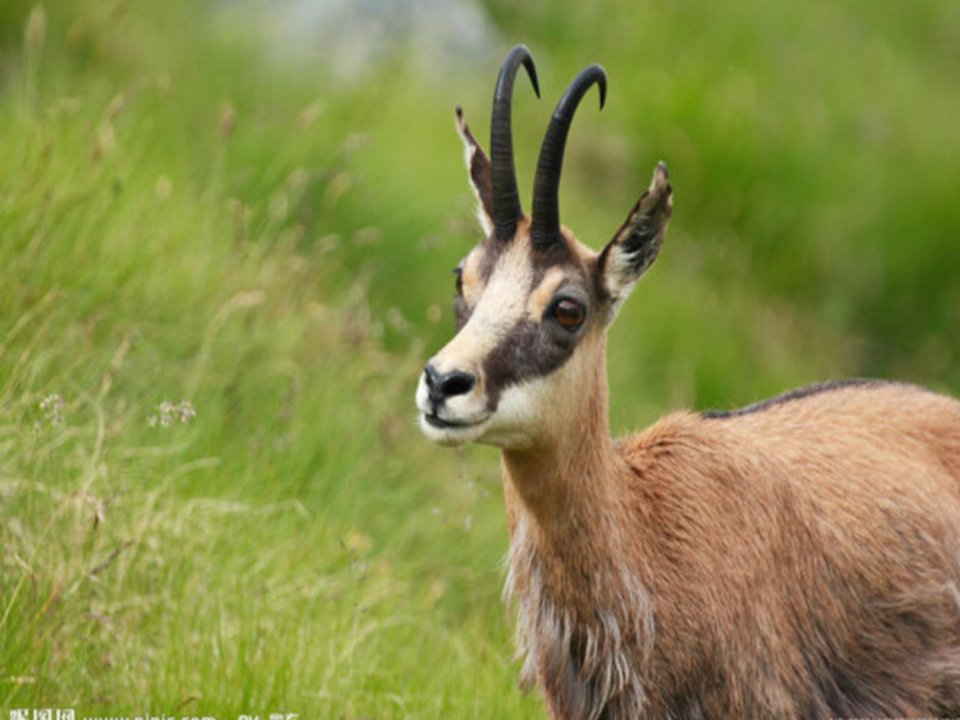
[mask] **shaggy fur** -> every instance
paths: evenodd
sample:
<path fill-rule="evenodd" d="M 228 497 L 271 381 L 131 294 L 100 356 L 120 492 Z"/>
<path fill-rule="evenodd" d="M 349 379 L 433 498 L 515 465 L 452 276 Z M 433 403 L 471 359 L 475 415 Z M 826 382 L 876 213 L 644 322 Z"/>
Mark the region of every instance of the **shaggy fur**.
<path fill-rule="evenodd" d="M 621 717 L 639 717 L 647 701 L 643 685 L 638 681 L 638 668 L 634 648 L 641 647 L 642 660 L 648 660 L 653 644 L 654 629 L 652 607 L 645 588 L 624 567 L 622 577 L 604 577 L 607 596 L 601 605 L 591 607 L 584 618 L 554 598 L 544 581 L 543 557 L 527 535 L 526 522 L 522 520 L 512 539 L 504 598 L 507 604 L 516 599 L 518 610 L 516 639 L 519 656 L 525 659 L 520 679 L 521 687 L 529 689 L 542 677 L 551 696 L 555 714 L 565 717 L 599 718 L 603 712 Z"/>
<path fill-rule="evenodd" d="M 555 718 L 784 718 L 960 716 L 960 402 L 904 385 L 856 384 L 813 393 L 718 422 L 687 413 L 673 415 L 609 449 L 602 475 L 572 466 L 574 477 L 542 457 L 535 471 L 506 455 L 506 496 L 512 531 L 508 593 L 517 597 L 519 649 L 526 654 L 525 680 L 537 675 Z M 536 478 L 588 489 L 589 501 L 571 504 L 557 517 L 522 499 L 517 491 Z M 562 539 L 548 526 L 559 522 L 566 531 Z"/>

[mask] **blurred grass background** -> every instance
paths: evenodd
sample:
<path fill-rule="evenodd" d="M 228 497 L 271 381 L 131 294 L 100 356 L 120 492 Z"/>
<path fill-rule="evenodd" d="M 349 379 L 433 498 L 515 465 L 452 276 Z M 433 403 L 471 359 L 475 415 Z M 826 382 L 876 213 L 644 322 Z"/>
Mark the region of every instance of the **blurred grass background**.
<path fill-rule="evenodd" d="M 509 621 L 498 599 L 505 540 L 496 452 L 481 447 L 452 453 L 428 446 L 415 429 L 412 396 L 420 366 L 452 333 L 450 269 L 478 238 L 452 110 L 460 101 L 480 138 L 487 138 L 490 96 L 502 53 L 517 41 L 532 47 L 545 91 L 542 102 L 518 84 L 514 125 L 521 188 L 530 188 L 537 150 L 551 108 L 574 73 L 590 62 L 604 63 L 610 78 L 609 103 L 601 114 L 585 102 L 572 131 L 561 194 L 564 222 L 595 248 L 608 240 L 663 158 L 675 187 L 675 216 L 661 258 L 625 308 L 610 335 L 613 428 L 624 433 L 675 407 L 730 407 L 806 382 L 861 375 L 910 380 L 956 394 L 960 389 L 960 136 L 960 5 L 954 2 L 646 2 L 273 3 L 184 0 L 125 2 L 7 0 L 0 8 L 0 707 L 75 707 L 84 714 L 160 712 L 235 717 L 240 713 L 299 712 L 303 718 L 543 717 L 540 702 L 515 690 Z M 185 399 L 197 417 L 163 425 L 158 405 Z"/>

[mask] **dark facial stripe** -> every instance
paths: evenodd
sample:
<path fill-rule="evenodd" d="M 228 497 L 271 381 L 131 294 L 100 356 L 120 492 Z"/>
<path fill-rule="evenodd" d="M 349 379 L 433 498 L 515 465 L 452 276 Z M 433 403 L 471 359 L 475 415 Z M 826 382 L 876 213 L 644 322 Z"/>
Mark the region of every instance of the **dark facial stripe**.
<path fill-rule="evenodd" d="M 526 318 L 516 323 L 484 361 L 483 366 L 488 405 L 491 411 L 496 409 L 502 392 L 507 388 L 527 380 L 545 376 L 562 366 L 572 354 L 582 333 L 571 333 L 548 320 L 539 323 Z"/>

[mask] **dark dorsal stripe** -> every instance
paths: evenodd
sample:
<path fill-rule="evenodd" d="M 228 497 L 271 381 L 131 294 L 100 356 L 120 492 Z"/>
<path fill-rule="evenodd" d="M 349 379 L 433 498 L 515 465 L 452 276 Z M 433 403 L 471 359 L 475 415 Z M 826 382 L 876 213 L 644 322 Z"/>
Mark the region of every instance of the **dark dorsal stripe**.
<path fill-rule="evenodd" d="M 876 388 L 894 386 L 900 386 L 919 391 L 927 391 L 921 387 L 900 382 L 858 378 L 845 380 L 824 382 L 794 389 L 775 396 L 738 409 L 728 410 L 710 410 L 699 413 L 705 419 L 724 419 L 733 418 L 764 411 L 789 402 L 800 400 L 825 393 L 853 387 Z"/>

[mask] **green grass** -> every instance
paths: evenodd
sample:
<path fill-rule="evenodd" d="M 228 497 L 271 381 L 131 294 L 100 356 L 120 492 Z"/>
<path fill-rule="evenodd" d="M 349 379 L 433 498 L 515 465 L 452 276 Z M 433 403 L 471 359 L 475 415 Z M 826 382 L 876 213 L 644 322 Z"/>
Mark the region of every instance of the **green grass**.
<path fill-rule="evenodd" d="M 457 101 L 484 138 L 496 65 L 458 68 L 447 78 L 424 77 L 401 51 L 350 84 L 261 52 L 253 29 L 187 0 L 109 5 L 81 0 L 48 3 L 24 38 L 32 5 L 16 0 L 0 8 L 0 695 L 0 712 L 17 707 L 75 707 L 83 714 L 175 713 L 235 717 L 241 713 L 298 712 L 303 718 L 543 717 L 541 702 L 516 691 L 510 620 L 498 601 L 505 533 L 496 453 L 480 447 L 453 454 L 425 444 L 415 428 L 412 397 L 419 368 L 451 332 L 449 270 L 477 237 L 452 116 Z M 565 82 L 588 61 L 602 61 L 610 74 L 610 103 L 602 115 L 585 102 L 571 138 L 562 194 L 564 219 L 595 247 L 610 236 L 663 157 L 676 187 L 676 212 L 662 257 L 621 315 L 609 343 L 614 427 L 620 432 L 651 421 L 671 407 L 740 405 L 801 382 L 859 374 L 906 378 L 955 392 L 960 388 L 960 272 L 956 269 L 960 159 L 956 6 L 948 1 L 905 9 L 894 3 L 702 4 L 609 3 L 601 13 L 571 3 L 522 5 L 491 0 L 486 10 L 506 39 L 527 41 L 541 66 L 544 101 L 518 91 L 516 127 L 521 187 L 530 187 L 536 144 Z M 160 404 L 185 399 L 197 410 L 189 423 L 151 424 Z"/>

